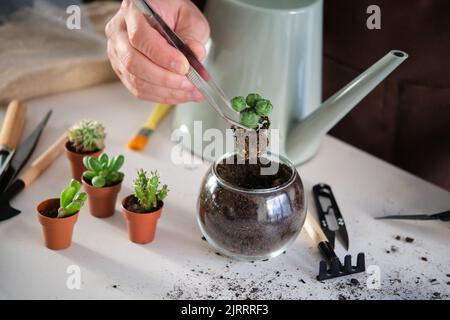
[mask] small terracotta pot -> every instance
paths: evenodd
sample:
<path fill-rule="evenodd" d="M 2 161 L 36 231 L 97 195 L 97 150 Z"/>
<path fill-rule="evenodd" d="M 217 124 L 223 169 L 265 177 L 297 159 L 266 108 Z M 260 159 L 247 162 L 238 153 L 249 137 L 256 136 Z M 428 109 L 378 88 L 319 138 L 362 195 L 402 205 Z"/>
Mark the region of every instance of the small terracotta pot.
<path fill-rule="evenodd" d="M 164 203 L 161 205 L 159 210 L 147 213 L 137 213 L 130 211 L 126 208 L 126 204 L 129 198 L 134 195 L 129 195 L 123 199 L 121 203 L 122 213 L 127 222 L 128 228 L 128 233 L 130 241 L 140 244 L 145 244 L 150 242 L 154 240 L 157 224 L 158 219 L 160 218 Z"/>
<path fill-rule="evenodd" d="M 115 212 L 115 206 L 118 194 L 121 188 L 122 182 L 112 186 L 99 188 L 91 185 L 82 177 L 82 182 L 84 190 L 88 195 L 88 200 L 90 212 L 92 215 L 98 218 L 104 218 L 112 216 Z"/>
<path fill-rule="evenodd" d="M 75 214 L 68 217 L 62 218 L 52 218 L 44 216 L 41 212 L 53 209 L 59 207 L 60 202 L 59 198 L 53 198 L 44 201 L 38 204 L 36 208 L 38 219 L 43 229 L 45 244 L 49 249 L 55 250 L 59 250 L 67 248 L 71 245 L 74 226 L 78 218 L 78 212 Z"/>
<path fill-rule="evenodd" d="M 65 149 L 66 155 L 70 162 L 71 166 L 72 178 L 77 180 L 80 181 L 83 173 L 86 169 L 83 163 L 83 158 L 86 156 L 91 156 L 97 158 L 102 153 L 103 149 L 90 153 L 80 153 L 72 151 L 72 150 L 69 145 L 70 143 L 68 140 L 65 145 Z"/>

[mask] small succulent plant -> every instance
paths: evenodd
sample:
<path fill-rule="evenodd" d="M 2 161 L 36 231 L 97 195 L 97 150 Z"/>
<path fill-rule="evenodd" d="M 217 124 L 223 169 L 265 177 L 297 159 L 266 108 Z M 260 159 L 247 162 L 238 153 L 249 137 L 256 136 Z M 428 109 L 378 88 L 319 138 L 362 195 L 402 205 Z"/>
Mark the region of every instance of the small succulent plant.
<path fill-rule="evenodd" d="M 157 171 L 152 171 L 149 177 L 144 169 L 140 169 L 137 174 L 137 177 L 134 181 L 134 196 L 137 198 L 141 211 L 146 212 L 158 209 L 158 203 L 165 199 L 169 191 L 168 186 L 164 184 L 160 189 L 160 183 L 159 176 Z"/>
<path fill-rule="evenodd" d="M 80 152 L 93 152 L 104 148 L 105 130 L 103 125 L 98 122 L 90 120 L 81 120 L 69 129 L 68 134 L 68 138 L 75 151 Z"/>
<path fill-rule="evenodd" d="M 268 100 L 262 98 L 259 94 L 255 93 L 249 93 L 246 98 L 240 96 L 236 97 L 231 100 L 231 104 L 234 110 L 240 113 L 240 123 L 249 128 L 254 129 L 258 128 L 265 120 L 268 120 L 268 116 L 272 111 L 273 107 L 272 103 Z"/>
<path fill-rule="evenodd" d="M 58 212 L 57 218 L 62 218 L 70 216 L 78 212 L 83 206 L 87 198 L 87 194 L 83 192 L 79 192 L 81 188 L 81 184 L 78 180 L 72 179 L 69 186 L 62 191 L 60 195 L 60 206 Z"/>
<path fill-rule="evenodd" d="M 83 178 L 87 181 L 91 182 L 92 185 L 99 188 L 111 186 L 116 184 L 122 181 L 124 177 L 123 173 L 118 170 L 123 166 L 124 160 L 124 156 L 120 155 L 110 158 L 106 153 L 102 153 L 98 159 L 94 157 L 88 156 L 83 157 L 83 163 L 87 170 L 83 174 Z"/>

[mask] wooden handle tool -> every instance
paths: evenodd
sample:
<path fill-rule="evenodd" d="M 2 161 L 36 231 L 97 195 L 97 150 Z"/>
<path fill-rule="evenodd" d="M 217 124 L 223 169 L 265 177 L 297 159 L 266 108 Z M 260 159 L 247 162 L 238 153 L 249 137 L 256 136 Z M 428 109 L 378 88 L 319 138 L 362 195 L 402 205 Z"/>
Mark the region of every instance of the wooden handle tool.
<path fill-rule="evenodd" d="M 34 161 L 31 165 L 18 179 L 22 180 L 25 186 L 29 186 L 32 182 L 44 172 L 53 161 L 61 155 L 64 150 L 64 146 L 67 140 L 67 136 L 65 132 L 63 135 L 59 137 L 57 141 L 52 144 L 47 150 Z"/>
<path fill-rule="evenodd" d="M 328 241 L 328 240 L 318 223 L 314 218 L 310 212 L 308 212 L 306 218 L 305 222 L 304 227 L 311 239 L 317 244 Z"/>
<path fill-rule="evenodd" d="M 10 150 L 15 150 L 21 138 L 26 118 L 27 110 L 26 104 L 18 100 L 13 100 L 8 106 L 0 133 L 0 148 Z"/>

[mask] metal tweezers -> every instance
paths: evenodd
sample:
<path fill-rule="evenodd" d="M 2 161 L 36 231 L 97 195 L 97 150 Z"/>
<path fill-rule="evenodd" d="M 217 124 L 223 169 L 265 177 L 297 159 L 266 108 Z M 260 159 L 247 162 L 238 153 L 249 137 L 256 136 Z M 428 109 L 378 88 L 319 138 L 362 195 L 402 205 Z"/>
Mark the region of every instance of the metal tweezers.
<path fill-rule="evenodd" d="M 249 129 L 235 120 L 237 117 L 237 112 L 233 110 L 229 101 L 221 88 L 217 85 L 208 72 L 192 51 L 164 21 L 152 7 L 149 3 L 149 0 L 133 0 L 136 6 L 143 12 L 151 26 L 157 30 L 168 42 L 170 44 L 184 54 L 190 65 L 189 71 L 187 75 L 188 79 L 196 86 L 203 95 L 208 103 L 216 110 L 219 115 L 232 125 L 245 129 Z"/>

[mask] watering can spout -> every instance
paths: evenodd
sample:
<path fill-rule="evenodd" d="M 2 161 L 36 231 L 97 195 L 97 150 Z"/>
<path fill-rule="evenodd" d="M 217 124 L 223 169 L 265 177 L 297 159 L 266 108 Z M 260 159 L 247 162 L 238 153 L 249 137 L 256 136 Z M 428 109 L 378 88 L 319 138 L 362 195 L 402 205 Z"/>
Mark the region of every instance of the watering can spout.
<path fill-rule="evenodd" d="M 408 56 L 405 52 L 394 50 L 391 51 L 355 79 L 340 90 L 327 100 L 315 111 L 302 121 L 293 125 L 292 129 L 289 131 L 286 143 L 286 155 L 295 163 L 301 163 L 313 156 L 320 142 L 321 137 L 323 136 L 381 82 L 405 60 Z"/>

